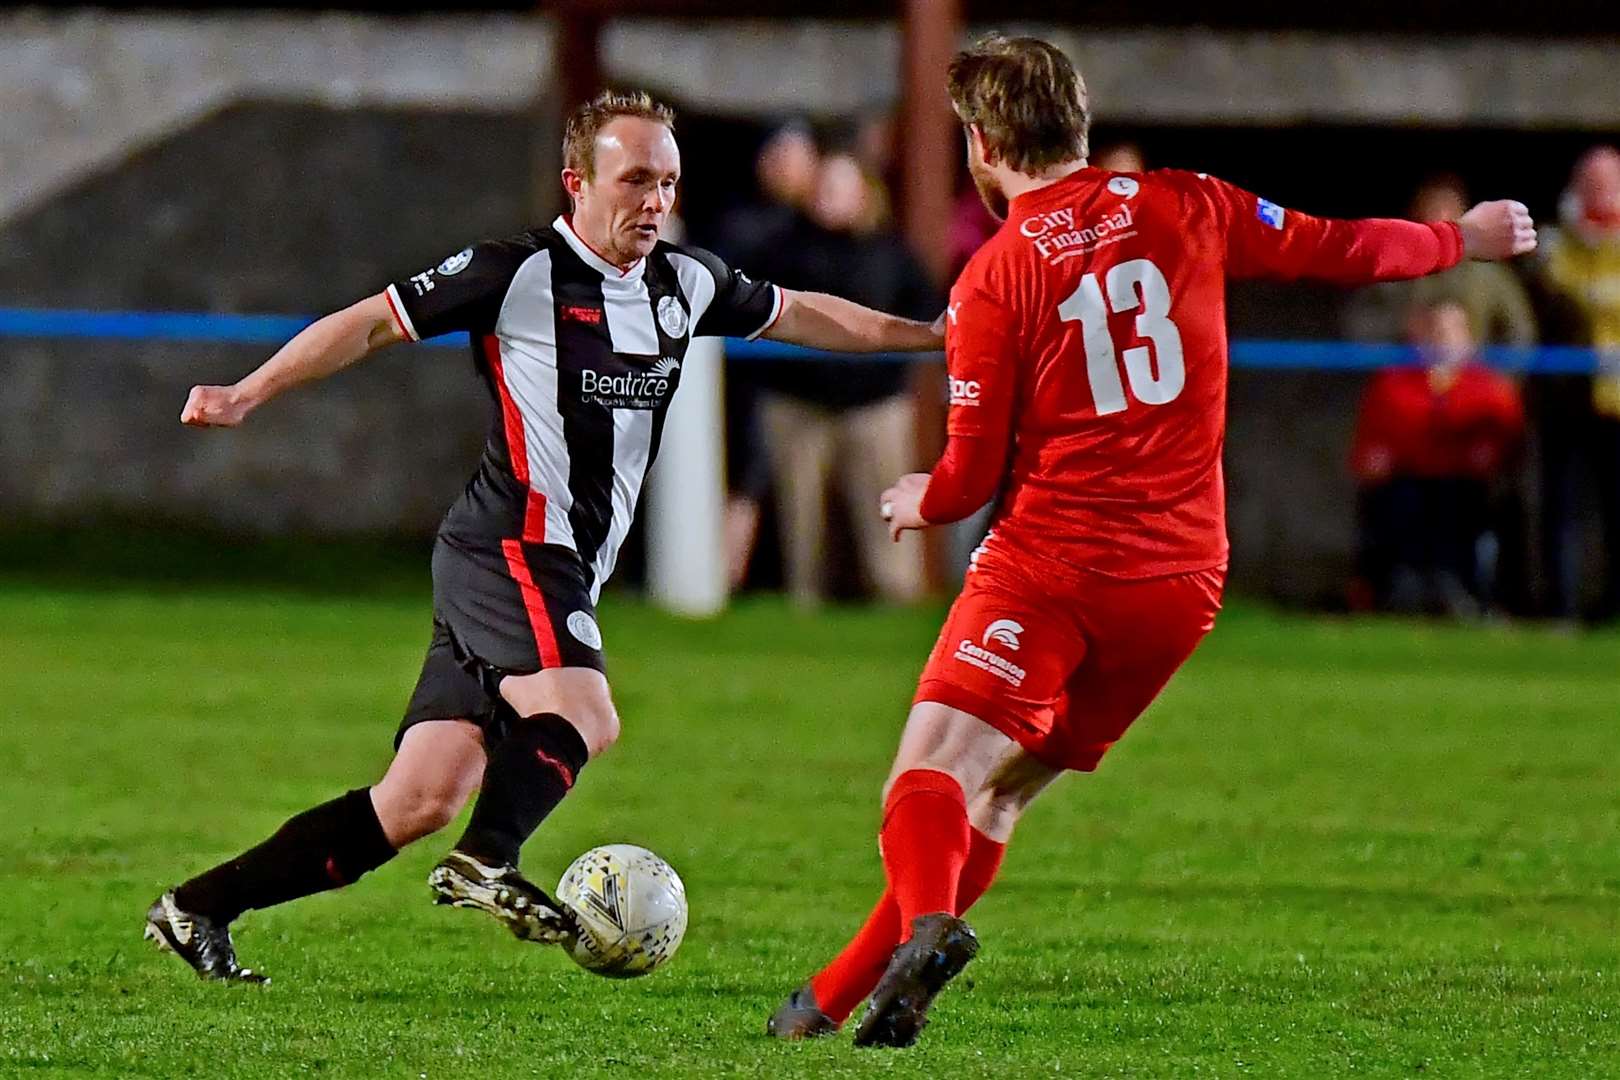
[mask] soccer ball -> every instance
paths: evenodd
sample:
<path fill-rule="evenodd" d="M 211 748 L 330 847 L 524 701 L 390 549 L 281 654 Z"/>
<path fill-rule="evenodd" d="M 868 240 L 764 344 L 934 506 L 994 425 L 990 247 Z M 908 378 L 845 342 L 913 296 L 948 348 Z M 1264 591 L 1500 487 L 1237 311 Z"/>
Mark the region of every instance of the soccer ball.
<path fill-rule="evenodd" d="M 614 844 L 593 848 L 577 858 L 564 873 L 558 885 L 557 899 L 572 908 L 584 932 L 568 949 L 573 959 L 587 970 L 609 977 L 628 978 L 647 974 L 668 961 L 680 945 L 687 926 L 688 906 L 683 882 L 671 866 L 648 849 L 628 844 Z"/>

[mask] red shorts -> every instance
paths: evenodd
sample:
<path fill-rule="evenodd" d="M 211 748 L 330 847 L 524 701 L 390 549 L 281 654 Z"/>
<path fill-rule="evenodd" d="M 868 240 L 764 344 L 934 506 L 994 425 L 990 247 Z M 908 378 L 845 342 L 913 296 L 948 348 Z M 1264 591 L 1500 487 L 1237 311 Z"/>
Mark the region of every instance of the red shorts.
<path fill-rule="evenodd" d="M 914 702 L 935 702 L 967 712 L 987 722 L 1052 767 L 1089 772 L 1153 700 L 1212 627 L 1221 603 L 1225 566 L 1156 579 L 1131 580 L 1084 573 L 1077 581 L 1038 580 L 1003 563 L 981 558 L 952 607 L 922 675 Z"/>

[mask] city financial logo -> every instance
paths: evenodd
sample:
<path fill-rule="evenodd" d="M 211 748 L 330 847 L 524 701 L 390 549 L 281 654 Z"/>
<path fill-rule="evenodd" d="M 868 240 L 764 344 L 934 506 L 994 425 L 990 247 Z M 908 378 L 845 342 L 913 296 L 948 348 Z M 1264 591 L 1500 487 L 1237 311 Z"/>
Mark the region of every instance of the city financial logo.
<path fill-rule="evenodd" d="M 1019 225 L 1019 234 L 1033 241 L 1038 254 L 1054 265 L 1072 256 L 1087 253 L 1135 235 L 1132 206 L 1128 201 L 1116 211 L 1084 224 L 1077 224 L 1075 208 L 1059 208 L 1024 219 Z"/>
<path fill-rule="evenodd" d="M 654 409 L 666 404 L 678 380 L 680 362 L 673 357 L 662 357 L 645 370 L 633 366 L 634 358 L 623 358 L 617 355 L 613 357 L 614 370 L 601 371 L 587 367 L 580 372 L 580 392 L 582 400 L 611 408 Z"/>

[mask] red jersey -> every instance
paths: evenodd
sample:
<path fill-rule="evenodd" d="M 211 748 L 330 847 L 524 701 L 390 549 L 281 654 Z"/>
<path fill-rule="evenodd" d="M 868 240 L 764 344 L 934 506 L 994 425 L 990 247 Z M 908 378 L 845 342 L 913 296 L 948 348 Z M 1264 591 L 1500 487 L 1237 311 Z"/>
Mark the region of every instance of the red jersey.
<path fill-rule="evenodd" d="M 1089 168 L 1013 200 L 1005 224 L 966 265 L 950 295 L 946 342 L 951 394 L 947 449 L 932 474 L 920 511 L 930 523 L 958 520 L 982 506 L 1004 482 L 988 548 L 1031 563 L 1137 579 L 1183 573 L 1219 566 L 1228 558 L 1221 459 L 1225 425 L 1227 370 L 1225 283 L 1228 278 L 1316 279 L 1352 285 L 1419 276 L 1450 267 L 1462 257 L 1462 235 L 1452 223 L 1323 219 L 1288 210 L 1208 175 L 1179 171 L 1121 174 Z"/>
<path fill-rule="evenodd" d="M 1523 434 L 1524 416 L 1518 390 L 1505 376 L 1471 361 L 1462 365 L 1448 380 L 1438 386 L 1433 372 L 1419 367 L 1390 369 L 1377 373 L 1369 383 L 1362 404 L 1351 456 L 1352 470 L 1360 483 L 1376 483 L 1398 476 L 1435 477 L 1466 476 L 1489 480 L 1517 448 Z"/>

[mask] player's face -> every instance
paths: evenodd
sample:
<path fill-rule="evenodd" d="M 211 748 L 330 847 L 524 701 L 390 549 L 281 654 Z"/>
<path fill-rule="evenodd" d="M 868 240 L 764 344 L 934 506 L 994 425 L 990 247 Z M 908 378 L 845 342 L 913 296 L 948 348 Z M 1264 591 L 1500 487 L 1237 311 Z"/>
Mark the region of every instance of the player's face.
<path fill-rule="evenodd" d="M 971 127 L 964 127 L 967 146 L 967 162 L 970 174 L 983 203 L 992 215 L 999 221 L 1005 220 L 1010 206 L 1001 186 L 984 157 L 982 140 Z"/>
<path fill-rule="evenodd" d="M 635 117 L 619 117 L 604 126 L 595 143 L 594 178 L 579 178 L 573 224 L 580 235 L 610 261 L 625 266 L 651 252 L 674 204 L 680 172 L 680 155 L 672 133 L 664 124 Z"/>

